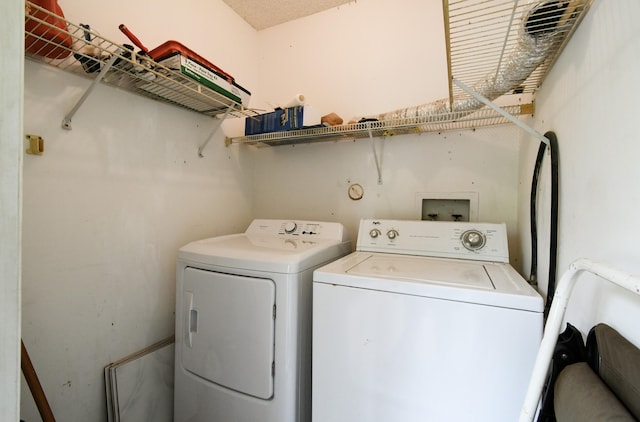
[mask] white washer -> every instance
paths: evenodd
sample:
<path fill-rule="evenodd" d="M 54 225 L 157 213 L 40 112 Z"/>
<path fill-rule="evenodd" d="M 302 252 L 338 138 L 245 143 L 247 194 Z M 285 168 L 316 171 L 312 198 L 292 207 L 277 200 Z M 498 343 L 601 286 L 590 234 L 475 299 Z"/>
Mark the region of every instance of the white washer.
<path fill-rule="evenodd" d="M 347 241 L 343 225 L 336 223 L 302 221 L 254 220 L 244 233 L 212 238 L 190 243 L 179 250 L 177 266 L 175 382 L 174 418 L 176 422 L 192 421 L 223 422 L 297 422 L 310 420 L 311 316 L 312 273 L 316 268 L 351 252 L 351 242 Z"/>
<path fill-rule="evenodd" d="M 543 320 L 543 299 L 509 264 L 505 224 L 383 220 L 361 220 L 356 251 L 315 271 L 313 287 L 313 357 L 312 408 L 313 422 L 387 422 L 462 421 L 512 422 L 518 419 L 542 334 Z"/>

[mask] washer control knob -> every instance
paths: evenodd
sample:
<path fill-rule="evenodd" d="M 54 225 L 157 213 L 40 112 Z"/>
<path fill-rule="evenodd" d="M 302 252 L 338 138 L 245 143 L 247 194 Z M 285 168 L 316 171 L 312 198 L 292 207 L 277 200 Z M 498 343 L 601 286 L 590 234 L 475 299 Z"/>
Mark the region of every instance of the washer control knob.
<path fill-rule="evenodd" d="M 398 231 L 394 229 L 390 229 L 387 233 L 387 237 L 391 240 L 392 240 L 396 239 L 399 235 Z"/>
<path fill-rule="evenodd" d="M 284 228 L 285 233 L 289 234 L 293 233 L 297 229 L 297 225 L 295 222 L 291 221 L 285 223 Z"/>
<path fill-rule="evenodd" d="M 375 228 L 369 232 L 370 237 L 374 239 L 378 238 L 381 234 L 381 232 L 379 229 Z"/>
<path fill-rule="evenodd" d="M 477 230 L 472 229 L 464 232 L 461 237 L 461 240 L 464 247 L 469 250 L 474 251 L 481 249 L 486 244 L 486 238 L 484 234 Z"/>

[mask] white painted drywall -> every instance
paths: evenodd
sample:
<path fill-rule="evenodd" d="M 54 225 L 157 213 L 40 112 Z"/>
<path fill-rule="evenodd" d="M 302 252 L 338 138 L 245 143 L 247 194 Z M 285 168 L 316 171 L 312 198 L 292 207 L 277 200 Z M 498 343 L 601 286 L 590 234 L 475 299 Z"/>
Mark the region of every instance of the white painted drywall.
<path fill-rule="evenodd" d="M 207 139 L 215 120 L 102 85 L 91 95 L 73 118 L 71 132 L 61 128 L 61 119 L 91 82 L 30 61 L 25 62 L 24 131 L 42 136 L 46 142 L 43 156 L 24 156 L 23 337 L 57 421 L 107 421 L 103 375 L 104 366 L 174 333 L 175 261 L 178 248 L 192 240 L 244 230 L 252 218 L 251 157 L 236 148 L 224 147 L 224 132 L 219 130 L 204 151 L 204 158 L 197 157 L 198 146 Z M 220 58 L 220 65 L 253 86 L 256 66 L 251 66 L 255 32 L 221 2 L 155 3 L 115 1 L 102 6 L 77 0 L 60 1 L 69 19 L 89 25 L 105 36 L 123 43 L 126 39 L 116 28 L 124 22 L 150 47 L 172 38 L 201 50 L 203 56 Z M 40 420 L 30 394 L 24 386 L 21 416 L 26 421 Z M 233 46 L 226 42 L 228 33 L 233 33 Z"/>
<path fill-rule="evenodd" d="M 21 197 L 22 193 L 21 180 L 22 158 L 22 85 L 23 53 L 22 26 L 23 4 L 19 1 L 0 3 L 0 93 L 0 170 L 0 409 L 0 421 L 17 421 L 19 414 L 20 353 L 20 315 L 21 245 Z"/>
<path fill-rule="evenodd" d="M 366 217 L 373 218 L 419 219 L 421 214 L 416 204 L 416 194 L 423 192 L 479 192 L 479 220 L 508 223 L 513 245 L 517 246 L 516 233 L 518 134 L 514 128 L 495 128 L 483 130 L 398 137 L 386 140 L 374 140 L 379 155 L 382 159 L 382 184 L 378 184 L 378 177 L 370 140 L 350 141 L 326 144 L 300 145 L 259 150 L 255 164 L 254 197 L 256 212 L 269 218 L 333 219 L 344 223 L 352 237 L 356 236 L 359 220 Z M 347 193 L 350 183 L 360 183 L 364 188 L 364 197 L 358 201 L 349 200 Z M 510 252 L 513 257 L 519 257 L 517 249 Z"/>
<path fill-rule="evenodd" d="M 432 101 L 448 96 L 446 57 L 441 1 L 400 0 L 392 2 L 381 0 L 365 0 L 347 4 L 318 14 L 259 32 L 260 89 L 253 105 L 266 108 L 271 104 L 284 104 L 298 92 L 305 93 L 307 102 L 323 114 L 335 112 L 347 122 L 354 117 L 373 114 Z"/>
<path fill-rule="evenodd" d="M 588 258 L 603 262 L 630 273 L 640 273 L 640 262 L 637 245 L 640 222 L 636 215 L 640 202 L 640 167 L 637 162 L 640 155 L 640 137 L 636 123 L 638 116 L 636 100 L 640 90 L 635 82 L 640 64 L 640 30 L 636 20 L 640 14 L 640 3 L 635 0 L 595 1 L 593 5 L 538 93 L 535 126 L 540 132 L 554 130 L 559 140 L 560 196 L 558 274 L 562 274 L 574 259 Z M 586 333 L 596 322 L 608 322 L 640 346 L 640 333 L 637 322 L 640 318 L 640 298 L 615 289 L 600 279 L 586 275 L 580 278 L 567 311 L 567 320 Z M 524 143 L 520 178 L 528 184 L 530 167 L 536 152 L 533 143 Z M 549 181 L 547 177 L 542 186 L 542 196 L 549 195 Z M 546 290 L 546 267 L 542 267 L 542 281 Z M 549 230 L 547 220 L 542 229 Z M 520 195 L 529 195 L 522 189 Z M 520 202 L 529 201 L 523 197 Z"/>

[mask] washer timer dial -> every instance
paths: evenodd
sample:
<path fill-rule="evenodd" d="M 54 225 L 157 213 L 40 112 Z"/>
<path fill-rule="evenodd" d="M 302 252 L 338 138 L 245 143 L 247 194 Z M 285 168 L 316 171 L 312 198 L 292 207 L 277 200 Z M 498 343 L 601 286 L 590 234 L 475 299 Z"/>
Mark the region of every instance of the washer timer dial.
<path fill-rule="evenodd" d="M 464 232 L 461 236 L 461 242 L 465 248 L 471 251 L 476 251 L 482 248 L 486 243 L 486 236 L 481 232 L 475 229 L 471 229 Z"/>

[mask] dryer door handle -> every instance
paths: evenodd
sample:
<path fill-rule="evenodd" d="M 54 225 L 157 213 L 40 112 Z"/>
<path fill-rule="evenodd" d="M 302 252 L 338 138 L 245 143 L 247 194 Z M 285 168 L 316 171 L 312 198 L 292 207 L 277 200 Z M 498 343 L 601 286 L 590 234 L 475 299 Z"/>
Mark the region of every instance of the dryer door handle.
<path fill-rule="evenodd" d="M 198 317 L 198 311 L 194 308 L 193 303 L 193 293 L 188 291 L 184 291 L 185 315 L 185 341 L 188 347 L 191 348 L 193 343 L 193 335 L 197 333 Z"/>

